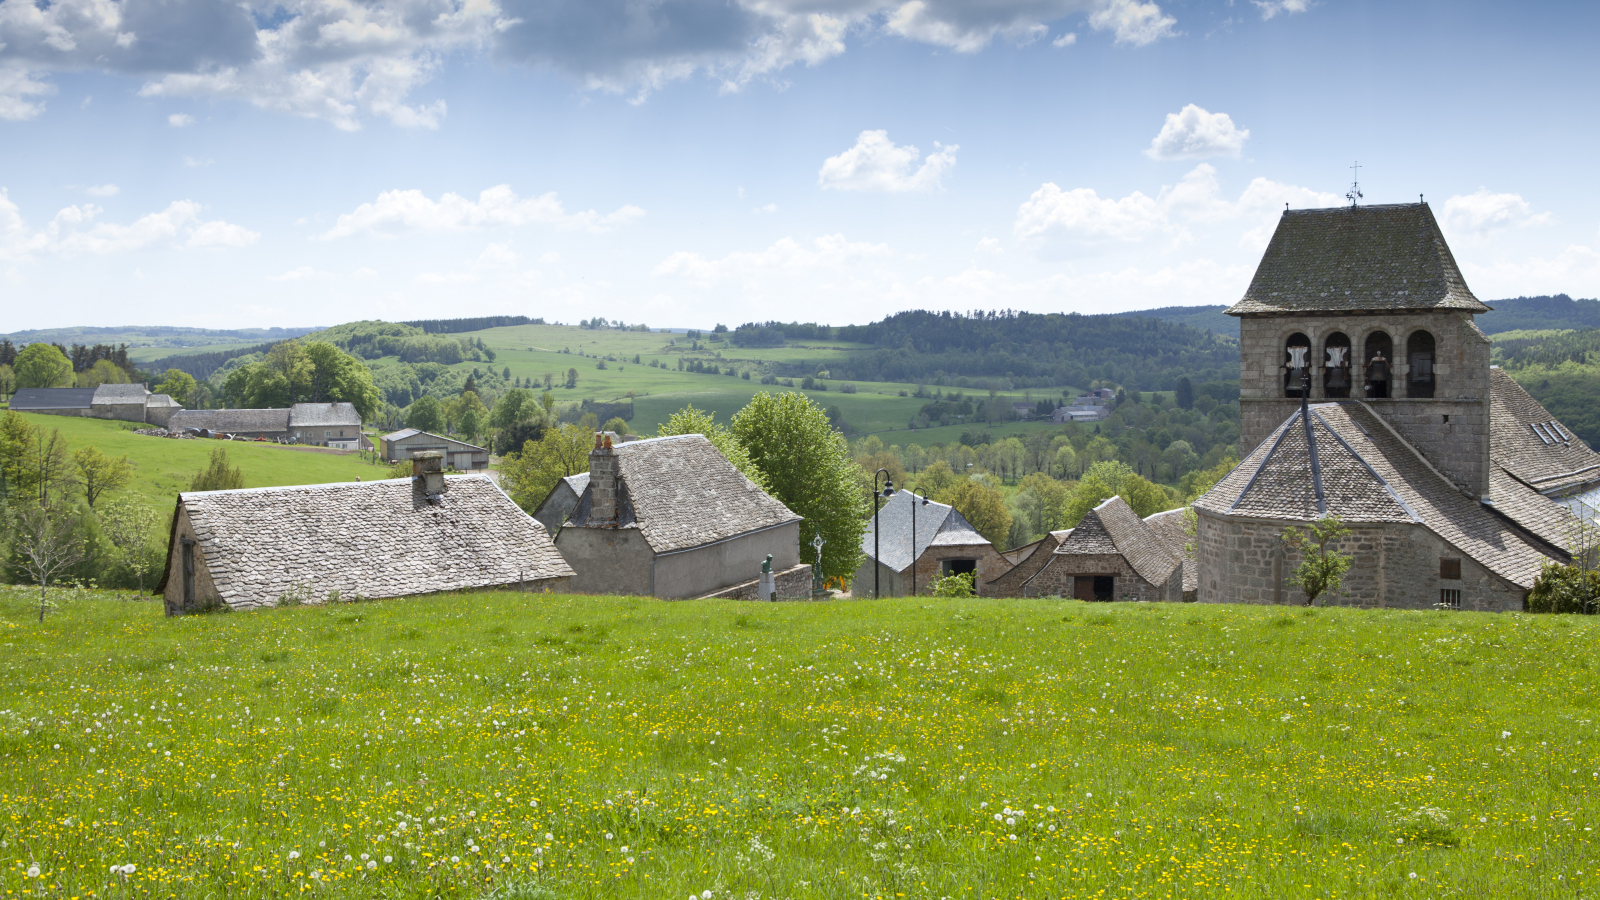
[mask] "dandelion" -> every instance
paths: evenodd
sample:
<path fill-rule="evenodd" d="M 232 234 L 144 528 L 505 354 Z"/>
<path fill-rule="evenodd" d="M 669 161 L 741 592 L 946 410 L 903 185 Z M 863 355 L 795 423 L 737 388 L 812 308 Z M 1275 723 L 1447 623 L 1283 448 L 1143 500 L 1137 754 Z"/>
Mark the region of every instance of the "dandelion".
<path fill-rule="evenodd" d="M 1416 879 L 1418 876 L 1416 872 L 1412 872 L 1410 873 L 1409 874 L 1409 878 L 1412 879 Z"/>
<path fill-rule="evenodd" d="M 37 864 L 29 866 L 26 872 L 27 877 L 32 878 L 40 878 L 40 869 Z"/>
<path fill-rule="evenodd" d="M 383 861 L 386 865 L 392 862 L 392 856 L 386 855 L 383 857 Z"/>
<path fill-rule="evenodd" d="M 702 900 L 710 900 L 713 896 L 713 892 L 710 890 L 704 890 L 701 895 Z"/>
<path fill-rule="evenodd" d="M 299 858 L 301 854 L 296 850 L 291 850 L 288 854 L 287 858 L 291 861 L 295 860 Z"/>
<path fill-rule="evenodd" d="M 451 863 L 456 864 L 460 862 L 460 856 L 452 856 L 450 859 Z"/>

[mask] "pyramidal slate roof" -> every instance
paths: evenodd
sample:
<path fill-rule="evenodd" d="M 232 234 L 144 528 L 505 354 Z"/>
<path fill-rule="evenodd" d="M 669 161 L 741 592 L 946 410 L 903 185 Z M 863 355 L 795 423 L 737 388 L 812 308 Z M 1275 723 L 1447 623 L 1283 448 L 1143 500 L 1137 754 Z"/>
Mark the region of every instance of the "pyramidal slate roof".
<path fill-rule="evenodd" d="M 689 434 L 640 440 L 615 445 L 619 470 L 618 501 L 619 516 L 615 527 L 637 527 L 656 554 L 686 549 L 802 519 L 745 477 L 702 434 Z M 592 491 L 587 484 L 567 527 L 601 527 L 589 525 Z"/>
<path fill-rule="evenodd" d="M 1089 511 L 1054 550 L 1052 555 L 1120 555 L 1148 584 L 1163 585 L 1181 563 L 1181 558 L 1170 553 L 1161 537 L 1143 522 L 1121 496 L 1113 496 Z"/>
<path fill-rule="evenodd" d="M 1396 523 L 1421 525 L 1501 577 L 1521 587 L 1530 588 L 1549 557 L 1536 542 L 1474 498 L 1465 496 L 1363 402 L 1313 403 L 1309 408 L 1327 511 L 1348 523 Z M 1297 409 L 1274 433 L 1194 505 L 1198 509 L 1217 514 L 1305 522 L 1319 518 L 1301 412 Z"/>
<path fill-rule="evenodd" d="M 1226 311 L 1231 315 L 1452 309 L 1478 313 L 1491 310 L 1471 293 L 1427 203 L 1285 210 L 1243 299 Z"/>
<path fill-rule="evenodd" d="M 1491 456 L 1494 463 L 1538 492 L 1562 491 L 1600 480 L 1600 455 L 1557 420 L 1536 400 L 1499 367 L 1490 370 Z"/>
<path fill-rule="evenodd" d="M 337 589 L 343 597 L 381 598 L 507 585 L 573 575 L 542 525 L 524 513 L 484 475 L 446 476 L 447 489 L 437 505 L 427 502 L 410 478 L 364 482 L 180 493 L 178 503 L 188 516 L 220 599 L 235 608 L 273 606 L 281 594 L 305 585 L 320 598 Z M 169 547 L 169 565 L 177 546 L 175 533 Z"/>
<path fill-rule="evenodd" d="M 932 501 L 922 506 L 923 497 L 907 489 L 893 495 L 877 512 L 877 525 L 881 530 L 877 541 L 882 564 L 896 572 L 904 572 L 932 546 L 966 546 L 990 543 L 952 506 Z M 862 542 L 862 550 L 868 559 L 874 558 L 874 520 L 869 516 Z M 913 509 L 915 505 L 915 546 L 913 546 Z"/>

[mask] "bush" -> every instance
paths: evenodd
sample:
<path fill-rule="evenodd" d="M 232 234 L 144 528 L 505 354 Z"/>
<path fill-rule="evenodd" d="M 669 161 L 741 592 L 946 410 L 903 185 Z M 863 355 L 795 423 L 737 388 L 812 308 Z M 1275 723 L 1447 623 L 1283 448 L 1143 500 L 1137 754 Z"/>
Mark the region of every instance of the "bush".
<path fill-rule="evenodd" d="M 853 394 L 857 393 L 857 386 L 853 383 L 845 383 L 839 389 L 841 393 L 848 394 Z M 902 390 L 902 396 L 905 394 Z"/>
<path fill-rule="evenodd" d="M 226 449 L 218 446 L 211 454 L 209 466 L 194 475 L 191 481 L 190 491 L 206 491 L 239 489 L 244 487 L 244 480 L 241 469 L 228 466 L 229 461 Z"/>
<path fill-rule="evenodd" d="M 1546 563 L 1527 599 L 1528 612 L 1593 614 L 1600 609 L 1600 571 L 1588 570 L 1575 566 Z"/>
<path fill-rule="evenodd" d="M 975 596 L 973 573 L 960 573 L 946 576 L 936 580 L 930 587 L 931 596 L 959 598 Z"/>

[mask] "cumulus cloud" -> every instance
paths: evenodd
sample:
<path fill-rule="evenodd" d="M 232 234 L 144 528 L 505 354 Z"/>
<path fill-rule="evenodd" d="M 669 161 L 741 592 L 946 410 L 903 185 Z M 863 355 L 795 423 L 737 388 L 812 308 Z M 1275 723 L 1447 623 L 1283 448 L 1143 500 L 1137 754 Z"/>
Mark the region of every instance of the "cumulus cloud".
<path fill-rule="evenodd" d="M 1069 32 L 1062 35 L 1051 42 L 1052 46 L 1059 48 L 1063 48 L 1074 45 L 1077 40 L 1077 33 Z"/>
<path fill-rule="evenodd" d="M 1308 0 L 1252 0 L 1253 4 L 1259 9 L 1263 20 L 1269 20 L 1280 14 L 1300 13 L 1308 10 L 1311 4 Z"/>
<path fill-rule="evenodd" d="M 1485 188 L 1481 187 L 1472 194 L 1451 196 L 1443 205 L 1444 226 L 1455 234 L 1483 234 L 1509 227 L 1541 224 L 1549 220 L 1549 213 L 1534 213 L 1531 206 L 1520 195 L 1512 193 L 1491 193 Z"/>
<path fill-rule="evenodd" d="M 521 198 L 507 185 L 502 184 L 482 191 L 476 201 L 454 193 L 445 193 L 436 202 L 417 190 L 398 190 L 383 192 L 374 202 L 363 204 L 351 212 L 339 216 L 333 228 L 320 236 L 324 240 L 342 238 L 364 233 L 390 235 L 410 231 L 461 231 L 485 227 L 545 224 L 568 230 L 604 232 L 644 216 L 644 211 L 637 206 L 625 205 L 606 215 L 592 210 L 568 214 L 554 192 L 535 197 Z"/>
<path fill-rule="evenodd" d="M 1014 222 L 1013 233 L 1022 240 L 1062 240 L 1079 243 L 1134 242 L 1160 235 L 1182 242 L 1189 239 L 1188 225 L 1241 221 L 1255 226 L 1243 233 L 1241 245 L 1251 248 L 1264 246 L 1285 203 L 1302 208 L 1337 205 L 1338 196 L 1255 177 L 1235 201 L 1224 198 L 1213 166 L 1201 163 L 1173 185 L 1164 186 L 1154 197 L 1135 191 L 1123 198 L 1101 197 L 1092 187 L 1064 190 L 1054 183 L 1045 183 L 1020 205 Z"/>
<path fill-rule="evenodd" d="M 436 76 L 448 59 L 485 55 L 499 62 L 559 70 L 591 89 L 635 92 L 639 101 L 666 83 L 704 74 L 730 91 L 797 65 L 815 66 L 845 52 L 851 34 L 868 41 L 882 35 L 972 53 L 1000 39 L 1024 43 L 1046 36 L 1052 23 L 1086 14 L 1092 28 L 1113 33 L 1118 43 L 1144 45 L 1175 34 L 1175 20 L 1153 3 L 1134 0 L 534 0 L 281 0 L 265 5 L 212 0 L 0 0 L 0 42 L 7 64 L 0 72 L 0 118 L 25 119 L 40 114 L 50 71 L 105 70 L 141 79 L 143 97 L 226 97 L 285 114 L 323 120 L 351 130 L 376 117 L 407 128 L 436 128 L 448 112 L 443 100 L 416 102 L 411 95 Z"/>
<path fill-rule="evenodd" d="M 168 115 L 168 122 L 171 127 L 177 128 L 181 128 L 195 123 L 196 119 L 191 115 L 180 113 Z"/>
<path fill-rule="evenodd" d="M 1145 46 L 1167 37 L 1175 36 L 1176 19 L 1163 13 L 1155 2 L 1141 3 L 1136 0 L 1110 0 L 1091 13 L 1088 23 L 1096 30 L 1113 32 L 1117 43 Z"/>
<path fill-rule="evenodd" d="M 1159 160 L 1194 159 L 1223 156 L 1238 158 L 1250 133 L 1248 129 L 1238 129 L 1226 113 L 1212 113 L 1194 104 L 1187 104 L 1180 112 L 1168 114 L 1162 128 L 1145 152 L 1150 158 Z"/>
<path fill-rule="evenodd" d="M 825 160 L 819 172 L 818 182 L 821 187 L 834 190 L 900 192 L 937 190 L 942 187 L 942 177 L 955 166 L 958 145 L 943 146 L 935 141 L 935 152 L 923 160 L 917 147 L 897 145 L 890 141 L 885 130 L 869 130 L 861 132 L 855 145 L 842 153 Z"/>
<path fill-rule="evenodd" d="M 259 240 L 259 234 L 221 220 L 204 220 L 201 205 L 189 200 L 175 201 L 162 211 L 148 214 L 128 224 L 99 221 L 104 210 L 93 204 L 64 207 L 43 229 L 33 230 L 27 226 L 18 208 L 9 198 L 4 190 L 0 188 L 0 259 L 29 259 L 46 254 L 66 256 L 83 255 L 103 255 L 158 247 L 181 248 L 217 248 L 245 246 Z"/>

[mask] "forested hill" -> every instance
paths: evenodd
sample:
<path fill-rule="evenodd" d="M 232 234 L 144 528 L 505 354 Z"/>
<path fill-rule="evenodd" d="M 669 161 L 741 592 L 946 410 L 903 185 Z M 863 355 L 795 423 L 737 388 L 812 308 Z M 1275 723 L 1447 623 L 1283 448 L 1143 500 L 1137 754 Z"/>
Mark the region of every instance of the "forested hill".
<path fill-rule="evenodd" d="M 1488 334 L 1497 334 L 1509 331 L 1528 330 L 1600 328 L 1600 299 L 1574 299 L 1565 294 L 1559 294 L 1486 301 L 1495 311 L 1476 316 L 1477 325 Z M 1239 331 L 1238 319 L 1225 313 L 1226 305 L 1164 307 L 1116 314 L 1121 316 L 1154 318 L 1204 329 L 1237 338 Z"/>
<path fill-rule="evenodd" d="M 741 326 L 731 337 L 736 346 L 763 346 L 784 338 L 795 340 L 837 340 L 868 344 L 875 348 L 834 365 L 831 378 L 870 381 L 932 382 L 942 375 L 1002 379 L 1014 386 L 1085 385 L 1099 378 L 1139 390 L 1171 390 L 1181 376 L 1196 382 L 1237 379 L 1238 353 L 1235 339 L 1185 325 L 1149 318 L 1104 315 L 1042 314 L 1013 311 L 960 313 L 917 311 L 899 313 L 868 325 L 836 327 L 771 322 Z"/>

